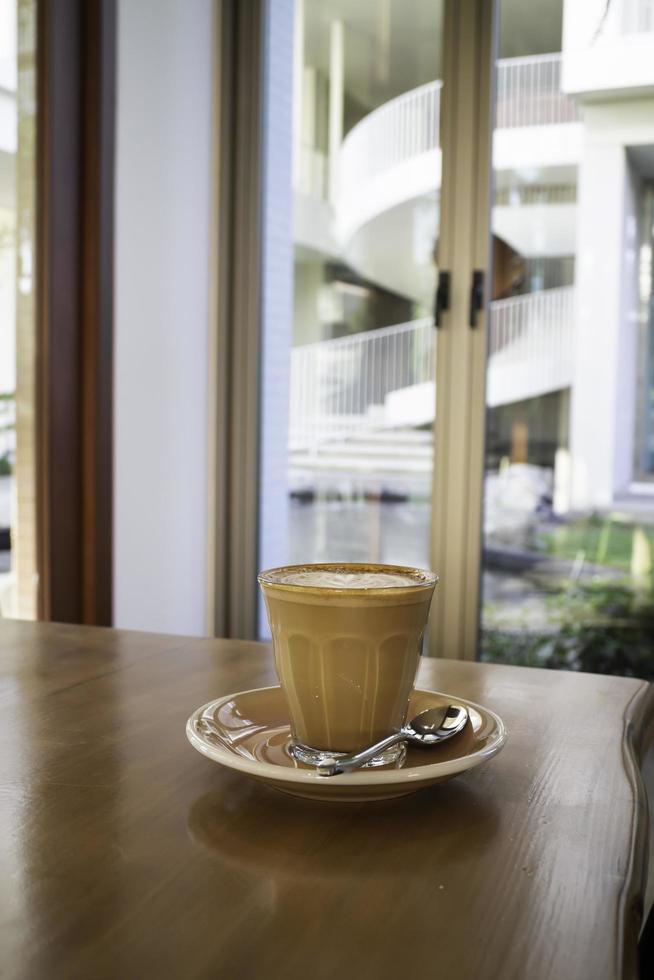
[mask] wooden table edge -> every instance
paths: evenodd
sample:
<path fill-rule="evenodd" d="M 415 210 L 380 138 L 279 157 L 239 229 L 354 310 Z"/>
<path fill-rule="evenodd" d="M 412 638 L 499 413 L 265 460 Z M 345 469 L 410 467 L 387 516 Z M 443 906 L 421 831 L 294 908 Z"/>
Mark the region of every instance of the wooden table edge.
<path fill-rule="evenodd" d="M 625 708 L 623 723 L 622 759 L 625 773 L 632 790 L 634 802 L 632 817 L 629 862 L 618 906 L 618 935 L 616 975 L 635 979 L 638 975 L 638 941 L 645 911 L 643 906 L 648 873 L 649 823 L 649 809 L 647 795 L 641 771 L 642 762 L 654 738 L 654 685 L 643 681 L 641 686 L 634 694 Z"/>

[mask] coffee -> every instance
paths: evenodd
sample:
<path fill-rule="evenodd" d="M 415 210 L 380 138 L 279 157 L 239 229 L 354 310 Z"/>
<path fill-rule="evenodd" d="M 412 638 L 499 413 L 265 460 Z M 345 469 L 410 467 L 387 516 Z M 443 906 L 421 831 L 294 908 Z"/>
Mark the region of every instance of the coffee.
<path fill-rule="evenodd" d="M 301 568 L 297 570 L 282 570 L 270 580 L 276 584 L 297 585 L 304 585 L 316 588 L 349 589 L 373 589 L 412 586 L 416 584 L 416 579 L 408 575 L 386 572 L 350 572 L 342 568 L 331 570 L 309 569 Z"/>
<path fill-rule="evenodd" d="M 355 565 L 291 566 L 262 573 L 259 579 L 264 595 L 272 634 L 276 669 L 288 705 L 294 742 L 319 752 L 346 752 L 359 750 L 399 729 L 405 720 L 409 697 L 413 689 L 428 612 L 437 577 L 422 570 L 391 566 Z"/>

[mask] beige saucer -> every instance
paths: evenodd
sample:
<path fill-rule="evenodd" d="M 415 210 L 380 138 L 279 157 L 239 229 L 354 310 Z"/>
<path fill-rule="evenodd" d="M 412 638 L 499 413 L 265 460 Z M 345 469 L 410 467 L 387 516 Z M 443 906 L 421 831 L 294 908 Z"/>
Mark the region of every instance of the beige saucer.
<path fill-rule="evenodd" d="M 501 749 L 507 737 L 505 726 L 499 716 L 487 709 L 459 697 L 421 690 L 414 691 L 410 701 L 409 718 L 426 708 L 453 703 L 463 704 L 468 710 L 469 721 L 462 733 L 442 745 L 427 749 L 409 748 L 403 768 L 383 767 L 330 777 L 319 776 L 314 769 L 294 760 L 289 753 L 290 729 L 287 709 L 280 687 L 270 687 L 227 695 L 196 710 L 187 722 L 186 734 L 193 747 L 212 760 L 292 795 L 327 801 L 371 801 L 403 796 L 422 788 L 448 779 L 489 759 Z M 205 712 L 211 718 L 213 733 L 200 719 Z"/>

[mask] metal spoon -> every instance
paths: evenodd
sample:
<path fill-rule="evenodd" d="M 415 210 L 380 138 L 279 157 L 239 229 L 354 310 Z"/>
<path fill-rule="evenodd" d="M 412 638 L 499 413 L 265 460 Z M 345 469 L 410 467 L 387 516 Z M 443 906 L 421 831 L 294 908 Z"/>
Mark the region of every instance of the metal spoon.
<path fill-rule="evenodd" d="M 316 768 L 320 776 L 332 776 L 357 769 L 390 747 L 404 740 L 422 747 L 429 747 L 447 740 L 461 731 L 468 720 L 468 712 L 463 706 L 452 704 L 446 707 L 431 708 L 423 711 L 408 722 L 397 732 L 385 738 L 373 745 L 359 752 L 342 756 L 336 759 L 319 763 Z"/>

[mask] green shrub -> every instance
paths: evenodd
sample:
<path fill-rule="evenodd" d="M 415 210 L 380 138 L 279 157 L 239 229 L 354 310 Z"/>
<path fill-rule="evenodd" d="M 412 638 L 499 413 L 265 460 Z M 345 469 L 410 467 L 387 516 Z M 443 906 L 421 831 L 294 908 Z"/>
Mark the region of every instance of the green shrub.
<path fill-rule="evenodd" d="M 537 631 L 488 630 L 483 633 L 481 656 L 483 660 L 557 669 L 566 669 L 638 677 L 654 681 L 654 599 L 650 593 L 645 595 L 622 582 L 601 582 L 576 586 L 572 589 L 549 600 L 552 624 L 550 629 Z"/>

